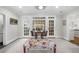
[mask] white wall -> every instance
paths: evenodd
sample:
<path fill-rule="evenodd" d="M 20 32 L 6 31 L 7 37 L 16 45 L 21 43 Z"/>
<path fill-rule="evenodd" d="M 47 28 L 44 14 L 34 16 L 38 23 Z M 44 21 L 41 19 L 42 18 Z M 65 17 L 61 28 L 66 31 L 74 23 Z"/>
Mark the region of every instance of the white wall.
<path fill-rule="evenodd" d="M 18 19 L 18 16 L 12 12 L 11 12 L 8 10 L 1 8 L 0 9 L 0 13 L 4 14 L 5 16 L 4 23 L 5 27 L 4 25 L 4 31 L 3 44 L 6 45 L 15 40 L 18 38 L 18 25 L 10 25 L 10 19 L 11 17 L 17 19 Z"/>
<path fill-rule="evenodd" d="M 3 42 L 3 15 L 0 14 L 0 42 Z"/>
<path fill-rule="evenodd" d="M 23 16 L 19 16 L 18 21 L 18 38 L 22 38 L 22 19 L 21 21 L 22 17 Z"/>
<path fill-rule="evenodd" d="M 65 39 L 67 39 L 66 36 L 67 32 L 66 28 L 67 30 L 67 21 L 65 16 L 62 16 L 63 28 L 63 32 L 62 32 L 64 40 Z"/>
<path fill-rule="evenodd" d="M 63 29 L 62 20 L 62 16 L 60 15 L 56 15 L 55 26 L 55 33 L 56 37 L 61 38 L 63 38 Z"/>
<path fill-rule="evenodd" d="M 62 38 L 62 21 L 60 15 L 59 16 L 53 15 L 37 15 L 38 16 L 42 16 L 46 17 L 46 28 L 48 31 L 48 21 L 47 17 L 52 16 L 56 17 L 55 18 L 54 21 L 55 25 L 54 23 L 55 29 L 54 27 L 55 33 L 54 37 L 61 38 Z M 37 16 L 35 15 L 27 15 L 29 16 L 25 15 L 24 15 L 21 20 L 22 22 L 22 38 L 24 36 L 23 33 L 24 31 L 23 30 L 24 26 L 23 28 L 24 22 L 27 23 L 30 29 L 31 32 L 32 28 L 32 19 L 33 21 L 32 17 Z M 30 34 L 29 37 L 31 34 L 30 32 Z"/>

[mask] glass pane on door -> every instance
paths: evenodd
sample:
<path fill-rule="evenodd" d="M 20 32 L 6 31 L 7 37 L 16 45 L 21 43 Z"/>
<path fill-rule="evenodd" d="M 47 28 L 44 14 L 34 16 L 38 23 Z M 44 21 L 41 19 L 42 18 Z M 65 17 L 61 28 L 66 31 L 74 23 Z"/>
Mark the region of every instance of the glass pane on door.
<path fill-rule="evenodd" d="M 49 20 L 49 35 L 54 35 L 54 20 Z"/>

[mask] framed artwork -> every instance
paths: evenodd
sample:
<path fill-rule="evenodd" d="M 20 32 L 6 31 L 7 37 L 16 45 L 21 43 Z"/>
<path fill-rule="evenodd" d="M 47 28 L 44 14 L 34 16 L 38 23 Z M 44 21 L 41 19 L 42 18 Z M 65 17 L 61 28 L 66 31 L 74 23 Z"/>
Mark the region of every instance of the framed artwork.
<path fill-rule="evenodd" d="M 18 20 L 13 18 L 10 18 L 10 24 L 13 25 L 17 25 L 18 24 Z"/>

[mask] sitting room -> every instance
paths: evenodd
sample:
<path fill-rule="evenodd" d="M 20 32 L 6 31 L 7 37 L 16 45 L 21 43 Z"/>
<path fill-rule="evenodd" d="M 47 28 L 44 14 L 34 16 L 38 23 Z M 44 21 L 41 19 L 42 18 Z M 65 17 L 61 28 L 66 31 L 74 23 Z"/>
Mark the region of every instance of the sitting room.
<path fill-rule="evenodd" d="M 78 33 L 79 29 L 79 6 L 0 6 L 0 53 L 79 53 L 79 31 Z"/>

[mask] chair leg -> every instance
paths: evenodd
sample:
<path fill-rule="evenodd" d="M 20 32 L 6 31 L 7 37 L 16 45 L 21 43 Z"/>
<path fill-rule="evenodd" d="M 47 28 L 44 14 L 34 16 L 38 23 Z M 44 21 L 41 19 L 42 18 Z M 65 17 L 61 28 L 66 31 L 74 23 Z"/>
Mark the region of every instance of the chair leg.
<path fill-rule="evenodd" d="M 23 52 L 26 53 L 26 48 L 23 44 Z"/>
<path fill-rule="evenodd" d="M 42 35 L 41 38 L 42 39 L 44 39 Z"/>
<path fill-rule="evenodd" d="M 54 44 L 54 53 L 56 53 L 56 44 Z"/>
<path fill-rule="evenodd" d="M 37 35 L 35 35 L 35 39 L 37 39 Z"/>

